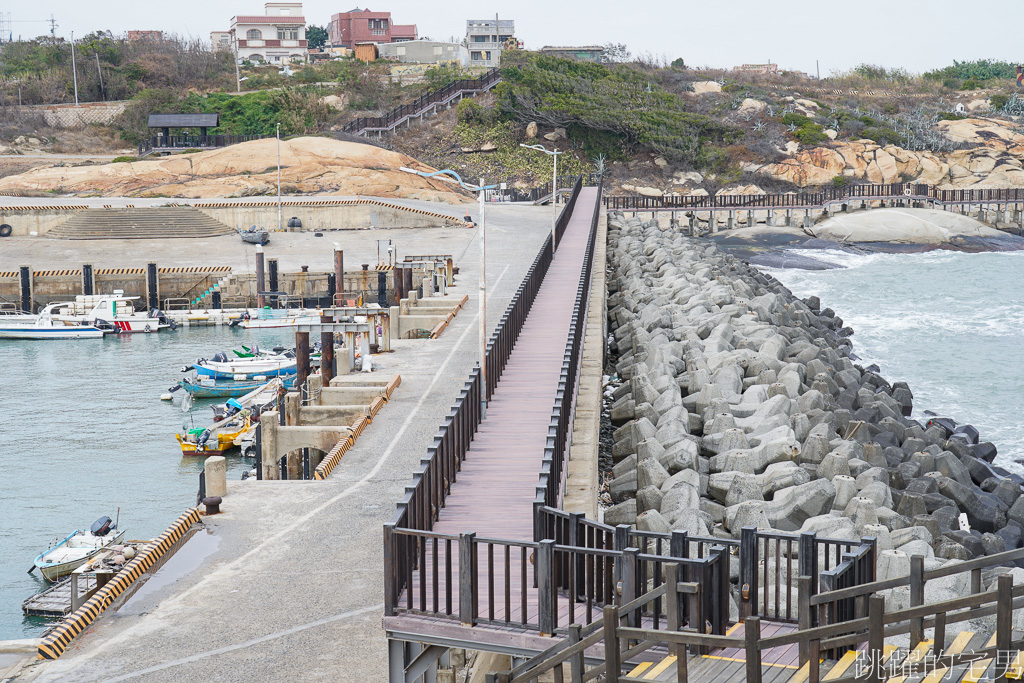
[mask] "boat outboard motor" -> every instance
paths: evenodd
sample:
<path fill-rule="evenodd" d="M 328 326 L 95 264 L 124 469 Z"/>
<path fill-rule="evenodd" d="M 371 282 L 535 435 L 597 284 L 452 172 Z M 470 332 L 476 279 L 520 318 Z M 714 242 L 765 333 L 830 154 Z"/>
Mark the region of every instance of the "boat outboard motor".
<path fill-rule="evenodd" d="M 251 353 L 253 357 L 257 357 L 261 354 L 258 344 L 253 344 L 253 345 L 250 350 L 250 354 Z"/>
<path fill-rule="evenodd" d="M 155 318 L 160 324 L 164 324 L 168 325 L 169 329 L 173 330 L 177 329 L 178 326 L 176 322 L 168 317 L 165 312 L 157 308 L 152 308 L 149 313 L 149 318 Z"/>
<path fill-rule="evenodd" d="M 208 429 L 205 429 L 199 436 L 196 443 L 196 450 L 201 450 L 206 444 L 210 438 L 212 432 Z"/>
<path fill-rule="evenodd" d="M 225 416 L 230 417 L 236 414 L 241 411 L 243 407 L 237 400 L 233 398 L 229 398 L 226 402 L 226 407 Z"/>
<path fill-rule="evenodd" d="M 92 524 L 90 531 L 93 536 L 104 536 L 110 532 L 114 527 L 113 520 L 108 516 L 103 516 Z"/>
<path fill-rule="evenodd" d="M 101 330 L 108 331 L 119 331 L 114 325 L 107 321 L 96 317 L 92 323 L 93 326 Z"/>
<path fill-rule="evenodd" d="M 222 363 L 228 363 L 228 358 L 226 353 L 222 351 L 217 353 L 212 357 L 211 362 Z"/>
<path fill-rule="evenodd" d="M 273 353 L 278 354 L 278 355 L 285 351 L 285 347 L 281 346 L 276 346 L 272 348 Z"/>

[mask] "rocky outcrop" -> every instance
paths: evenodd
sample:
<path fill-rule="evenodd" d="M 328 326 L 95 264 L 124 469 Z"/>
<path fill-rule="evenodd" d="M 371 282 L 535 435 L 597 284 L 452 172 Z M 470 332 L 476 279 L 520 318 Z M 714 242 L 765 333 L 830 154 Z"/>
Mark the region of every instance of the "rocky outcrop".
<path fill-rule="evenodd" d="M 885 380 L 874 366 L 859 366 L 851 353 L 850 328 L 814 296 L 801 301 L 771 277 L 703 241 L 632 218 L 609 215 L 609 292 L 610 348 L 620 382 L 610 393 L 614 464 L 611 494 L 617 504 L 606 511 L 605 519 L 654 531 L 684 530 L 691 534 L 736 538 L 745 525 L 792 532 L 811 531 L 834 538 L 876 537 L 881 551 L 880 571 L 885 577 L 907 571 L 909 555 L 922 554 L 932 562 L 965 559 L 1021 546 L 1024 518 L 1021 481 L 990 465 L 995 447 L 978 443 L 977 431 L 938 418 L 924 424 L 910 418 L 914 399 L 907 384 Z M 957 517 L 965 512 L 971 528 L 961 531 Z"/>
<path fill-rule="evenodd" d="M 49 192 L 108 196 L 226 197 L 269 193 L 277 184 L 277 151 L 275 139 L 265 139 L 234 145 L 217 150 L 138 161 L 75 167 L 49 167 L 0 178 L 0 191 Z M 406 155 L 364 144 L 322 138 L 303 137 L 281 142 L 281 181 L 296 193 L 351 196 L 355 195 L 404 198 L 461 203 L 470 198 L 451 184 L 401 171 L 402 166 L 427 171 L 435 170 Z"/>
<path fill-rule="evenodd" d="M 746 170 L 789 182 L 801 187 L 828 185 L 838 176 L 874 183 L 893 183 L 905 180 L 936 186 L 940 189 L 1004 188 L 1024 186 L 1024 136 L 1007 127 L 1006 121 L 970 118 L 954 121 L 940 121 L 936 127 L 947 138 L 970 147 L 943 154 L 909 150 L 893 145 L 881 146 L 870 140 L 836 141 L 827 146 L 804 149 L 788 146 L 785 151 L 788 157 L 776 163 L 747 166 Z"/>

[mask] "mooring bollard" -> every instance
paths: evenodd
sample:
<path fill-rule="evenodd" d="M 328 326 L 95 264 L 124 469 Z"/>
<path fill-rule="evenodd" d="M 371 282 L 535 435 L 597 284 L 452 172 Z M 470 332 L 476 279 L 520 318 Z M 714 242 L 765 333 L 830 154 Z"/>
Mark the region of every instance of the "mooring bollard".
<path fill-rule="evenodd" d="M 222 502 L 222 496 L 210 496 L 205 498 L 204 498 L 202 502 L 205 508 L 207 516 L 208 515 L 220 514 L 220 506 Z"/>
<path fill-rule="evenodd" d="M 222 496 L 226 496 L 226 459 L 222 456 L 211 456 L 206 459 L 204 466 L 206 477 L 206 490 L 205 492 L 207 497 Z"/>

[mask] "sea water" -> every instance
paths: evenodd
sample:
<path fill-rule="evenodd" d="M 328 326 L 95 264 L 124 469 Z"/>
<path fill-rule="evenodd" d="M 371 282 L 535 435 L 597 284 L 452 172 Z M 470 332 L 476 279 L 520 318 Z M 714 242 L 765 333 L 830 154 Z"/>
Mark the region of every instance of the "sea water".
<path fill-rule="evenodd" d="M 1024 252 L 972 253 L 937 251 L 915 254 L 853 254 L 835 251 L 809 251 L 809 255 L 844 267 L 830 270 L 765 269 L 801 298 L 817 294 L 823 308 L 830 307 L 854 330 L 853 349 L 863 365 L 877 363 L 887 381 L 905 380 L 914 394 L 914 419 L 927 420 L 926 410 L 978 427 L 982 440 L 992 441 L 999 448 L 995 462 L 1011 471 L 1024 472 L 1016 460 L 1024 459 L 1024 274 Z"/>
<path fill-rule="evenodd" d="M 294 346 L 294 332 L 286 329 L 249 330 L 198 326 L 153 334 L 127 334 L 95 340 L 0 341 L 0 640 L 38 636 L 48 626 L 45 619 L 23 617 L 20 602 L 47 586 L 38 571 L 27 575 L 35 557 L 52 543 L 77 529 L 87 529 L 101 515 L 117 516 L 129 539 L 149 539 L 158 535 L 188 507 L 195 505 L 203 457 L 183 457 L 174 435 L 185 427 L 206 426 L 212 422 L 211 400 L 197 401 L 188 415 L 181 411 L 182 390 L 175 392 L 173 402 L 159 400 L 182 376 L 181 367 L 220 351 L 256 343 L 265 350 L 275 345 Z M 234 450 L 227 457 L 229 479 L 238 479 L 253 463 Z"/>

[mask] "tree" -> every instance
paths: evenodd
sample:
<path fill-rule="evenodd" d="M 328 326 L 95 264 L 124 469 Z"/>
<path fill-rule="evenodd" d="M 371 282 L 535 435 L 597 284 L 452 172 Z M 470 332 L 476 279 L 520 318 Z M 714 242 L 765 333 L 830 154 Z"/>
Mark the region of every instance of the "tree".
<path fill-rule="evenodd" d="M 321 49 L 326 43 L 329 36 L 327 29 L 323 27 L 314 25 L 306 26 L 306 37 L 308 49 Z"/>
<path fill-rule="evenodd" d="M 607 63 L 615 63 L 628 61 L 631 55 L 626 45 L 622 44 L 609 43 L 604 46 L 603 61 Z"/>
<path fill-rule="evenodd" d="M 673 60 L 670 65 L 676 69 L 687 69 L 685 62 L 683 58 L 680 57 Z"/>

